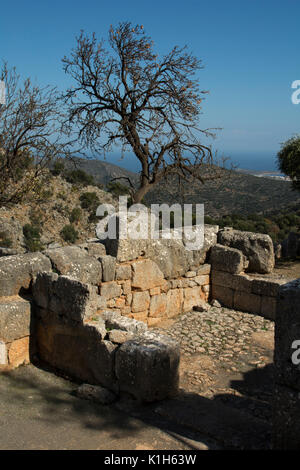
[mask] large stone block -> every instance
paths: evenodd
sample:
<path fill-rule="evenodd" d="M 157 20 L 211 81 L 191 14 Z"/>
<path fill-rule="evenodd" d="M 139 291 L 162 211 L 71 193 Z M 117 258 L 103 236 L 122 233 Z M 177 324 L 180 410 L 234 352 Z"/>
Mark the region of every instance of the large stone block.
<path fill-rule="evenodd" d="M 217 285 L 240 291 L 245 292 L 251 293 L 252 289 L 252 279 L 248 276 L 244 274 L 231 274 L 223 271 L 219 271 L 213 270 L 211 276 L 212 284 L 217 284 Z"/>
<path fill-rule="evenodd" d="M 168 291 L 167 296 L 167 317 L 171 318 L 175 317 L 181 313 L 182 313 L 183 305 L 183 289 L 179 288 L 180 289 L 172 289 Z"/>
<path fill-rule="evenodd" d="M 102 312 L 102 317 L 105 321 L 106 327 L 110 329 L 119 329 L 119 330 L 131 332 L 135 334 L 140 334 L 146 331 L 147 327 L 142 321 L 138 321 L 134 319 L 128 318 L 116 313 L 108 311 Z"/>
<path fill-rule="evenodd" d="M 130 264 L 120 264 L 116 266 L 116 280 L 130 280 L 132 271 L 131 266 Z"/>
<path fill-rule="evenodd" d="M 223 230 L 218 233 L 218 243 L 227 246 L 238 249 L 245 255 L 249 262 L 249 265 L 247 269 L 248 272 L 269 273 L 273 270 L 275 262 L 273 243 L 271 239 L 268 235 L 256 233 L 233 230 Z"/>
<path fill-rule="evenodd" d="M 121 391 L 129 393 L 142 402 L 151 402 L 163 399 L 175 395 L 178 391 L 179 371 L 178 373 L 180 356 L 179 346 L 168 338 L 160 335 L 146 333 L 142 336 L 121 345 L 116 354 L 116 358 L 115 369 Z"/>
<path fill-rule="evenodd" d="M 71 326 L 61 322 L 57 321 L 40 320 L 37 325 L 37 330 L 36 334 L 37 342 L 37 351 L 40 358 L 52 366 L 74 378 L 96 385 L 99 384 L 114 391 L 117 390 L 116 379 L 114 372 L 114 357 L 117 346 L 109 341 L 102 340 L 102 336 L 96 326 L 94 329 L 92 324 Z"/>
<path fill-rule="evenodd" d="M 9 366 L 14 368 L 19 366 L 23 364 L 29 364 L 30 360 L 30 339 L 28 335 L 27 337 L 18 339 L 12 342 L 9 347 L 8 354 L 9 362 Z"/>
<path fill-rule="evenodd" d="M 232 274 L 238 274 L 242 272 L 247 266 L 246 260 L 242 252 L 235 248 L 231 248 L 227 246 L 217 244 L 211 248 L 210 259 L 211 265 L 213 270 L 223 271 L 228 272 Z"/>
<path fill-rule="evenodd" d="M 300 391 L 300 364 L 297 363 L 300 356 L 297 352 L 300 348 L 300 311 L 299 307 L 300 303 L 300 278 L 285 284 L 280 287 L 277 299 L 275 331 L 275 348 L 274 359 L 276 374 L 276 379 L 277 383 L 293 388 Z"/>
<path fill-rule="evenodd" d="M 101 284 L 100 289 L 100 293 L 103 298 L 107 299 L 107 300 L 119 297 L 121 296 L 122 290 L 121 286 L 116 283 L 118 282 L 112 281 L 108 282 L 106 282 Z"/>
<path fill-rule="evenodd" d="M 163 293 L 158 295 L 153 295 L 151 298 L 150 304 L 149 317 L 164 317 L 166 316 L 167 308 L 167 294 Z"/>
<path fill-rule="evenodd" d="M 0 340 L 3 342 L 11 342 L 17 339 L 30 335 L 31 315 L 31 302 L 20 297 L 16 296 L 11 298 L 7 298 L 6 300 L 0 299 Z"/>
<path fill-rule="evenodd" d="M 156 263 L 151 260 L 145 259 L 147 260 L 137 260 L 132 263 L 133 274 L 132 279 L 132 287 L 138 288 L 142 290 L 146 290 L 157 286 L 161 286 L 164 282 L 163 274 L 160 270 Z"/>
<path fill-rule="evenodd" d="M 252 293 L 253 293 L 270 297 L 277 297 L 279 290 L 280 286 L 288 282 L 286 279 L 270 279 L 256 278 L 252 280 Z"/>
<path fill-rule="evenodd" d="M 51 271 L 51 263 L 47 257 L 40 253 L 26 253 L 26 254 L 4 257 L 0 257 L 0 296 L 11 296 L 19 294 L 20 291 L 29 289 L 33 280 L 36 276 L 38 272 Z"/>
<path fill-rule="evenodd" d="M 290 388 L 276 384 L 274 389 L 273 400 L 273 416 L 272 418 L 273 450 L 300 450 L 300 419 L 299 392 Z"/>
<path fill-rule="evenodd" d="M 277 302 L 276 297 L 262 296 L 261 301 L 261 315 L 265 318 L 275 321 L 276 315 L 276 308 Z"/>
<path fill-rule="evenodd" d="M 234 295 L 233 306 L 234 308 L 238 310 L 255 314 L 260 314 L 261 312 L 261 296 L 255 294 L 247 293 L 248 292 L 235 291 Z"/>
<path fill-rule="evenodd" d="M 133 313 L 141 312 L 147 310 L 148 310 L 150 303 L 150 296 L 148 291 L 144 291 L 140 292 L 133 292 L 132 295 L 132 302 L 131 309 Z"/>
<path fill-rule="evenodd" d="M 53 267 L 57 273 L 68 276 L 81 282 L 96 285 L 100 283 L 102 279 L 102 271 L 101 264 L 94 256 L 90 256 L 85 250 L 80 248 L 77 246 L 67 246 L 62 248 L 45 250 L 45 253 L 51 261 Z"/>
<path fill-rule="evenodd" d="M 104 256 L 99 258 L 102 266 L 102 278 L 104 282 L 112 281 L 115 279 L 116 265 L 116 258 L 113 257 L 109 255 Z"/>
<path fill-rule="evenodd" d="M 193 308 L 202 304 L 204 299 L 203 298 L 203 294 L 202 290 L 200 286 L 194 286 L 196 287 L 191 287 L 183 289 L 184 298 L 183 307 L 183 312 L 187 312 L 193 309 Z"/>
<path fill-rule="evenodd" d="M 43 312 L 47 312 L 47 315 L 53 318 L 63 318 L 66 323 L 71 323 L 75 322 L 80 323 L 85 319 L 90 317 L 99 309 L 103 307 L 103 298 L 97 294 L 96 287 L 88 284 L 84 284 L 72 278 L 65 276 L 59 276 L 54 273 L 42 273 L 38 275 L 33 287 L 33 292 L 34 300 L 38 306 L 42 308 Z"/>
<path fill-rule="evenodd" d="M 212 299 L 217 300 L 223 305 L 229 308 L 233 308 L 233 302 L 234 290 L 228 287 L 221 286 L 217 284 L 213 283 L 212 286 Z"/>

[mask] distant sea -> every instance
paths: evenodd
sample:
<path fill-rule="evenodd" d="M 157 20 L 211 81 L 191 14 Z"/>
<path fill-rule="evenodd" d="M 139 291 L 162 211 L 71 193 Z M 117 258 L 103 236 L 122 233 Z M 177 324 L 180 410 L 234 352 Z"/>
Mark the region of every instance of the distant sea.
<path fill-rule="evenodd" d="M 275 151 L 273 155 L 270 151 L 270 153 L 238 153 L 234 152 L 225 154 L 231 157 L 231 162 L 238 168 L 248 170 L 265 171 L 269 172 L 278 171 L 277 164 L 277 157 Z"/>
<path fill-rule="evenodd" d="M 223 154 L 231 158 L 227 164 L 229 167 L 232 162 L 237 168 L 248 170 L 266 171 L 269 172 L 278 171 L 276 161 L 276 153 L 269 152 L 267 153 L 256 153 L 232 152 L 228 151 Z M 127 169 L 133 172 L 137 172 L 140 171 L 138 163 L 135 156 L 131 154 L 127 153 L 123 159 L 120 158 L 120 154 L 114 153 L 107 154 L 107 159 L 98 157 L 99 160 L 106 161 Z M 91 158 L 96 158 L 96 156 L 90 155 Z"/>

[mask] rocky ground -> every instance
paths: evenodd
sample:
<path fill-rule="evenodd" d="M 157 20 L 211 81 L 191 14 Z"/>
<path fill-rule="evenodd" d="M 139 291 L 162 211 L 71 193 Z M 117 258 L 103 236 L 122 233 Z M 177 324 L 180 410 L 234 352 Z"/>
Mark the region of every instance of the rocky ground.
<path fill-rule="evenodd" d="M 167 322 L 162 326 L 164 333 L 177 340 L 181 346 L 180 386 L 181 394 L 179 400 L 196 413 L 203 408 L 203 412 L 211 408 L 212 415 L 216 414 L 217 423 L 208 423 L 200 417 L 200 422 L 193 424 L 194 429 L 200 431 L 205 422 L 207 434 L 226 447 L 249 448 L 269 448 L 271 439 L 270 421 L 271 417 L 271 403 L 273 384 L 274 323 L 261 317 L 220 307 L 212 307 L 206 312 L 190 312 L 171 322 Z M 233 425 L 233 421 L 239 422 L 242 418 L 249 431 L 246 436 Z M 161 408 L 159 413 L 172 419 L 176 418 L 175 401 L 167 413 Z M 227 410 L 233 419 L 226 419 Z M 229 428 L 234 435 L 229 436 Z M 215 407 L 220 404 L 221 408 Z"/>

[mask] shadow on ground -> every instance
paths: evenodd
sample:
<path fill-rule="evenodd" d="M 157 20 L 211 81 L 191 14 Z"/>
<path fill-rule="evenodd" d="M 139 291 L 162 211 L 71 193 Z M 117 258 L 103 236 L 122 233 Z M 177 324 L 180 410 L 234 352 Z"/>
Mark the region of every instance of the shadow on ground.
<path fill-rule="evenodd" d="M 78 385 L 40 368 L 31 365 L 0 375 L 0 449 L 104 449 L 108 450 L 127 449 L 176 449 L 265 449 L 270 447 L 270 421 L 272 389 L 272 365 L 246 372 L 241 380 L 232 381 L 230 386 L 239 392 L 238 396 L 230 394 L 216 394 L 211 400 L 195 393 L 186 393 L 183 389 L 176 398 L 149 405 L 139 405 L 134 401 L 123 399 L 111 406 L 103 406 L 77 398 L 74 393 Z M 255 413 L 260 409 L 259 418 Z"/>

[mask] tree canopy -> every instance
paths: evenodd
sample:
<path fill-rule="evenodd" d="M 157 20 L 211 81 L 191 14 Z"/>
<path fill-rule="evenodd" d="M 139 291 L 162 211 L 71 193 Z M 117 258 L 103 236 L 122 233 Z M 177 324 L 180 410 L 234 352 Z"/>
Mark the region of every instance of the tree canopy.
<path fill-rule="evenodd" d="M 43 169 L 52 161 L 59 157 L 70 156 L 73 143 L 69 140 L 70 128 L 64 124 L 66 117 L 63 113 L 63 102 L 56 89 L 48 86 L 42 88 L 32 83 L 29 77 L 22 82 L 15 68 L 9 68 L 5 62 L 0 71 L 0 79 L 5 83 L 6 93 L 5 103 L 0 106 L 0 204 L 6 204 L 12 202 L 19 202 L 28 193 L 32 194 L 39 183 L 38 177 Z"/>
<path fill-rule="evenodd" d="M 278 169 L 291 178 L 292 182 L 293 188 L 300 191 L 300 135 L 291 138 L 282 144 L 281 149 L 278 153 Z"/>
<path fill-rule="evenodd" d="M 203 164 L 213 164 L 213 156 L 210 146 L 203 144 L 202 137 L 213 136 L 211 130 L 198 128 L 202 101 L 207 91 L 201 90 L 195 73 L 202 68 L 201 61 L 188 52 L 186 47 L 181 48 L 176 46 L 168 53 L 160 58 L 155 52 L 153 41 L 145 33 L 142 25 L 133 26 L 130 22 L 122 22 L 115 28 L 110 26 L 107 45 L 103 40 L 98 41 L 95 34 L 89 35 L 82 32 L 76 39 L 76 46 L 68 57 L 63 58 L 64 70 L 74 79 L 74 86 L 68 89 L 65 99 L 69 106 L 69 120 L 77 128 L 81 143 L 96 152 L 105 153 L 113 149 L 116 144 L 121 145 L 123 155 L 128 150 L 133 152 L 140 164 L 140 182 L 139 187 L 130 186 L 133 202 L 140 202 L 149 189 L 172 173 L 186 179 L 190 177 L 195 178 L 202 182 L 215 176 L 215 172 L 202 172 Z"/>

